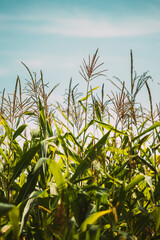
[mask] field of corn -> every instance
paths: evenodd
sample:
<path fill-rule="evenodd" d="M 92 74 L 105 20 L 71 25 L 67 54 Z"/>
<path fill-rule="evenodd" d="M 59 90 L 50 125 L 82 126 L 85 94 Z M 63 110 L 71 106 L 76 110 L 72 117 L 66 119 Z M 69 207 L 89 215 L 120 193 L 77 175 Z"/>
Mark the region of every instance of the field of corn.
<path fill-rule="evenodd" d="M 94 55 L 87 60 L 83 60 L 80 70 L 81 77 L 86 83 L 86 89 L 82 96 L 78 89 L 78 85 L 72 87 L 72 80 L 70 81 L 68 90 L 64 97 L 64 104 L 56 102 L 51 104 L 49 100 L 57 85 L 50 89 L 44 81 L 42 72 L 38 81 L 36 74 L 32 74 L 28 67 L 23 63 L 29 75 L 29 80 L 25 80 L 25 88 L 21 90 L 21 82 L 18 76 L 13 94 L 6 94 L 5 90 L 1 93 L 0 112 L 0 239 L 13 240 L 21 239 L 26 240 L 104 240 L 126 240 L 153 240 L 160 239 L 160 109 L 159 105 L 153 106 L 151 93 L 149 85 L 152 78 L 146 72 L 139 76 L 134 72 L 132 50 L 130 54 L 131 60 L 130 89 L 127 89 L 126 84 L 117 78 L 111 81 L 117 89 L 117 92 L 105 93 L 103 84 L 99 96 L 95 94 L 97 88 L 92 88 L 90 82 L 106 76 L 106 71 L 100 62 L 97 49 Z M 142 88 L 146 88 L 151 109 L 147 110 L 137 102 L 137 98 Z"/>

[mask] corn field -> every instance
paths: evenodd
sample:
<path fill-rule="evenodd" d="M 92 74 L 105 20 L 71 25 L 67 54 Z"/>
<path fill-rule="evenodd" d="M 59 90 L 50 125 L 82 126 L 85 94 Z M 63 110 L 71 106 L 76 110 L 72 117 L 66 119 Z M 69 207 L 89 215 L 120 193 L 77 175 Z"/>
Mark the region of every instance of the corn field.
<path fill-rule="evenodd" d="M 1 93 L 0 112 L 0 239 L 13 240 L 54 240 L 153 240 L 160 239 L 160 105 L 153 106 L 151 93 L 149 85 L 152 79 L 148 72 L 138 75 L 134 72 L 132 50 L 130 54 L 131 60 L 130 89 L 119 79 L 110 80 L 117 90 L 116 92 L 106 93 L 103 83 L 99 96 L 95 94 L 97 88 L 92 88 L 91 83 L 94 79 L 105 78 L 107 71 L 103 68 L 104 64 L 100 62 L 97 49 L 94 55 L 83 61 L 80 67 L 80 75 L 86 83 L 86 89 L 82 96 L 78 89 L 78 84 L 73 87 L 71 78 L 68 89 L 65 95 L 63 104 L 56 102 L 51 104 L 49 100 L 58 84 L 51 88 L 43 81 L 43 75 L 42 71 L 38 81 L 36 74 L 32 74 L 29 68 L 23 63 L 29 76 L 25 83 L 25 88 L 21 89 L 21 79 L 17 77 L 13 94 L 7 94 L 5 90 Z M 146 88 L 151 109 L 147 110 L 141 104 L 137 102 L 137 98 L 142 88 Z"/>

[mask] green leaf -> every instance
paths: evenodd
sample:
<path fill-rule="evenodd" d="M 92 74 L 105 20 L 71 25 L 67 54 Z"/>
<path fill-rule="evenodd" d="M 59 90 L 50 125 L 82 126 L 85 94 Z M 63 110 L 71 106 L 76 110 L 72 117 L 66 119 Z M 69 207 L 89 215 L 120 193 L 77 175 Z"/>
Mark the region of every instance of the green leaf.
<path fill-rule="evenodd" d="M 127 156 L 128 154 L 128 149 L 124 149 L 113 147 L 107 147 L 106 150 L 114 153 L 120 155 Z"/>
<path fill-rule="evenodd" d="M 1 203 L 0 204 L 0 217 L 1 217 L 5 215 L 11 210 L 15 207 L 15 206 L 11 204 Z"/>
<path fill-rule="evenodd" d="M 78 102 L 83 101 L 87 100 L 93 91 L 99 88 L 99 86 L 98 86 L 94 88 L 89 91 L 88 92 L 86 96 L 79 100 L 80 101 Z"/>
<path fill-rule="evenodd" d="M 91 149 L 92 150 L 89 150 L 87 155 L 84 160 L 82 160 L 80 164 L 78 166 L 74 175 L 72 176 L 71 181 L 71 182 L 75 181 L 78 176 L 79 178 L 79 174 L 80 175 L 91 166 L 91 164 L 97 157 L 98 154 L 99 156 L 101 149 L 102 151 L 102 148 L 105 144 L 107 139 L 108 139 L 110 132 L 110 131 L 102 137 Z"/>
<path fill-rule="evenodd" d="M 81 102 L 87 100 L 93 91 L 99 88 L 99 87 L 99 86 L 92 89 L 89 91 L 88 92 L 86 96 L 79 100 L 79 102 Z"/>
<path fill-rule="evenodd" d="M 158 127 L 160 127 L 160 122 L 157 122 L 150 127 L 144 131 L 134 138 L 133 137 L 133 141 L 147 133 L 153 130 Z"/>
<path fill-rule="evenodd" d="M 70 140 L 76 145 L 80 148 L 81 152 L 83 149 L 83 148 L 76 139 L 74 135 L 70 132 L 68 132 L 64 134 L 64 138 L 66 138 Z"/>
<path fill-rule="evenodd" d="M 126 187 L 126 192 L 127 192 L 134 188 L 137 184 L 145 179 L 145 176 L 143 175 L 137 175 Z"/>
<path fill-rule="evenodd" d="M 87 229 L 87 225 L 91 225 L 95 223 L 100 217 L 105 215 L 106 214 L 110 213 L 113 211 L 110 209 L 108 210 L 102 211 L 94 213 L 87 218 L 82 224 L 80 228 L 80 232 L 85 232 Z"/>
<path fill-rule="evenodd" d="M 40 119 L 41 133 L 43 133 L 43 135 L 42 135 L 44 140 L 46 137 L 47 139 L 47 132 L 46 119 L 44 113 L 44 111 L 42 110 L 38 112 L 40 113 Z"/>
<path fill-rule="evenodd" d="M 100 110 L 99 105 L 96 99 L 94 106 L 95 106 L 95 110 L 97 118 L 99 121 L 102 121 L 101 111 Z"/>
<path fill-rule="evenodd" d="M 139 156 L 138 155 L 138 159 L 139 159 L 153 171 L 156 173 L 158 173 L 156 169 L 151 163 Z"/>
<path fill-rule="evenodd" d="M 79 100 L 80 101 L 84 101 L 88 99 L 91 94 L 92 93 L 88 93 L 86 96 Z"/>
<path fill-rule="evenodd" d="M 36 184 L 38 179 L 39 171 L 33 172 L 33 171 L 28 175 L 27 180 L 23 185 L 16 200 L 16 204 L 18 204 L 26 199 L 35 189 Z"/>
<path fill-rule="evenodd" d="M 45 162 L 49 159 L 47 158 L 40 158 L 37 162 L 34 168 L 33 173 L 35 173 L 43 164 Z"/>
<path fill-rule="evenodd" d="M 73 124 L 66 115 L 61 109 L 58 103 L 58 109 L 63 116 L 67 121 L 68 122 L 70 123 L 73 128 L 74 125 Z"/>
<path fill-rule="evenodd" d="M 2 116 L 1 114 L 0 117 L 0 123 L 4 128 L 6 132 L 6 133 L 8 136 L 11 141 L 12 139 L 12 130 L 8 125 L 6 120 L 5 122 L 5 120 Z"/>
<path fill-rule="evenodd" d="M 35 193 L 38 193 L 34 191 L 30 194 L 29 199 L 26 204 L 24 208 L 21 221 L 20 230 L 20 234 L 21 234 L 26 222 L 30 211 L 33 206 L 32 204 L 35 200 L 35 196 L 34 198 Z"/>
<path fill-rule="evenodd" d="M 53 136 L 53 132 L 50 124 L 48 118 L 47 120 L 47 128 L 48 136 L 51 137 Z"/>
<path fill-rule="evenodd" d="M 126 135 L 126 132 L 124 131 L 120 131 L 112 126 L 112 125 L 104 123 L 100 121 L 94 120 L 94 121 L 100 125 L 102 127 L 107 130 L 108 130 L 119 133 L 123 135 Z"/>
<path fill-rule="evenodd" d="M 15 132 L 13 136 L 13 140 L 22 133 L 27 126 L 28 125 L 24 124 L 20 126 Z"/>
<path fill-rule="evenodd" d="M 48 158 L 47 163 L 52 174 L 53 175 L 56 182 L 58 188 L 60 192 L 65 188 L 65 182 L 60 168 L 57 162 L 53 159 L 49 159 Z"/>
<path fill-rule="evenodd" d="M 87 92 L 90 93 L 99 88 L 99 86 L 93 88 L 89 91 Z"/>
<path fill-rule="evenodd" d="M 107 177 L 112 180 L 112 182 L 116 183 L 120 185 L 122 184 L 122 180 L 120 180 L 116 178 L 111 176 L 110 174 L 106 173 Z"/>
<path fill-rule="evenodd" d="M 77 138 L 79 138 L 82 133 L 86 131 L 89 127 L 95 123 L 96 123 L 100 126 L 109 131 L 117 132 L 118 133 L 124 135 L 126 135 L 126 132 L 124 131 L 120 131 L 112 126 L 112 125 L 104 123 L 100 121 L 95 120 L 91 120 L 87 125 L 87 126 L 82 129 Z"/>
<path fill-rule="evenodd" d="M 16 124 L 16 128 L 18 128 L 21 118 L 22 117 L 18 117 L 17 123 Z"/>
<path fill-rule="evenodd" d="M 26 168 L 27 166 L 28 168 L 28 166 L 35 155 L 39 150 L 40 148 L 40 144 L 37 145 L 31 148 L 26 152 L 24 154 L 21 158 L 19 162 L 16 165 L 12 176 L 10 182 L 10 184 L 21 174 L 22 170 Z"/>
<path fill-rule="evenodd" d="M 83 132 L 85 132 L 90 126 L 94 124 L 94 122 L 96 121 L 92 120 L 87 124 L 87 126 L 82 129 L 77 138 L 79 138 Z"/>
<path fill-rule="evenodd" d="M 41 141 L 40 145 L 41 143 L 41 151 L 42 157 L 46 157 L 47 156 L 48 146 L 48 141 L 42 140 L 44 141 Z"/>
<path fill-rule="evenodd" d="M 84 111 L 86 111 L 86 107 L 84 105 L 81 100 L 78 101 L 82 107 Z"/>
<path fill-rule="evenodd" d="M 19 240 L 19 209 L 16 207 L 15 207 L 9 212 L 9 216 L 12 227 L 12 232 L 13 238 L 11 239 L 18 240 Z"/>
<path fill-rule="evenodd" d="M 27 111 L 23 113 L 25 114 L 24 115 L 32 116 L 32 115 L 36 116 L 36 114 L 32 112 L 28 111 Z"/>
<path fill-rule="evenodd" d="M 8 158 L 4 152 L 2 148 L 0 148 L 0 154 L 6 162 L 7 163 L 10 165 L 10 162 Z"/>

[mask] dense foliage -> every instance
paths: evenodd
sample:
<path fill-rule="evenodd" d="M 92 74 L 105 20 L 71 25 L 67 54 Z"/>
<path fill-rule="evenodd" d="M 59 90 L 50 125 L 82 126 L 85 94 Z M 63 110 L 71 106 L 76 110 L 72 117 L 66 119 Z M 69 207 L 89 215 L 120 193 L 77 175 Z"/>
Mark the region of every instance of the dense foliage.
<path fill-rule="evenodd" d="M 30 71 L 24 63 L 31 80 L 27 80 L 25 88 L 22 93 L 20 77 L 17 78 L 14 95 L 2 93 L 0 113 L 0 129 L 1 133 L 0 140 L 0 239 L 13 240 L 28 239 L 46 240 L 50 239 L 63 240 L 93 240 L 130 239 L 149 240 L 160 239 L 160 172 L 159 168 L 160 158 L 160 142 L 159 121 L 160 111 L 158 105 L 154 113 L 149 83 L 150 77 L 147 72 L 139 76 L 133 73 L 133 60 L 131 51 L 131 90 L 127 89 L 124 82 L 117 79 L 112 83 L 117 87 L 118 92 L 106 97 L 103 84 L 100 97 L 93 96 L 97 88 L 92 89 L 90 84 L 93 79 L 105 76 L 105 70 L 101 70 L 103 63 L 99 64 L 98 49 L 93 56 L 87 63 L 84 59 L 79 72 L 86 82 L 86 93 L 83 97 L 78 91 L 78 85 L 72 87 L 72 79 L 70 82 L 68 91 L 65 96 L 64 104 L 57 103 L 50 105 L 48 100 L 56 86 L 47 94 L 48 84 L 44 84 L 42 72 L 39 81 Z M 146 110 L 136 102 L 136 98 L 140 91 L 145 85 L 150 101 L 150 111 Z"/>

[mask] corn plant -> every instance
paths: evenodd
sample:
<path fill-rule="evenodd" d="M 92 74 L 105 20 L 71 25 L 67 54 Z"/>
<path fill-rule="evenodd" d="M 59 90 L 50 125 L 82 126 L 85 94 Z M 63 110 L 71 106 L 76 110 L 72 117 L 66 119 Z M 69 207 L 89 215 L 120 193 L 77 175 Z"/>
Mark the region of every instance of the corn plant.
<path fill-rule="evenodd" d="M 112 80 L 113 84 L 117 86 L 117 92 L 105 93 L 103 84 L 100 97 L 95 94 L 97 88 L 91 88 L 91 81 L 95 78 L 104 77 L 104 70 L 97 70 L 103 64 L 98 64 L 98 49 L 88 63 L 84 59 L 80 72 L 87 84 L 84 98 L 78 90 L 78 85 L 72 86 L 72 80 L 70 80 L 68 91 L 65 95 L 64 104 L 57 103 L 50 105 L 48 99 L 57 85 L 47 93 L 48 84 L 44 83 L 42 71 L 38 82 L 36 74 L 32 74 L 24 63 L 31 79 L 26 81 L 26 86 L 23 92 L 21 88 L 21 82 L 19 76 L 17 79 L 14 94 L 6 95 L 4 90 L 2 93 L 0 111 L 0 224 L 0 239 L 13 240 L 23 239 L 44 240 L 50 239 L 63 240 L 79 240 L 128 239 L 152 240 L 160 238 L 160 195 L 159 191 L 160 183 L 159 163 L 160 165 L 159 104 L 154 111 L 148 80 L 152 78 L 146 73 L 139 76 L 133 74 L 133 57 L 131 51 L 131 90 L 126 89 L 126 84 L 117 78 L 120 86 Z M 136 102 L 136 96 L 145 85 L 148 93 L 150 104 L 150 110 L 146 111 L 142 104 Z M 35 128 L 29 126 L 33 121 Z"/>

